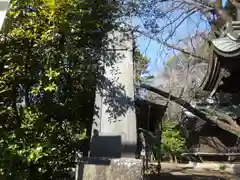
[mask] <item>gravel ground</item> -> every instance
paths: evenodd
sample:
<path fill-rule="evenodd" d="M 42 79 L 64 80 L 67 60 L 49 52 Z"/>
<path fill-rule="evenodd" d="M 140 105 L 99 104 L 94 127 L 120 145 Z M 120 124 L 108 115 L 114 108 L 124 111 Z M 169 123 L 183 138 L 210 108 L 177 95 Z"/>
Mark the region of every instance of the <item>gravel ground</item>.
<path fill-rule="evenodd" d="M 146 176 L 146 180 L 235 180 L 236 178 L 232 176 L 216 174 L 215 175 L 197 174 L 192 175 L 188 174 L 181 173 L 183 174 L 180 175 L 179 173 L 178 175 L 169 173 L 162 173 L 159 175 L 150 175 Z"/>
<path fill-rule="evenodd" d="M 169 163 L 165 164 L 162 164 L 162 168 L 160 176 L 153 172 L 155 171 L 147 172 L 151 174 L 146 175 L 146 180 L 235 180 L 236 178 L 233 174 L 224 172 L 208 170 L 197 170 L 197 171 L 190 168 L 186 168 L 180 167 L 181 166 L 174 164 Z M 152 165 L 152 169 L 156 165 Z"/>

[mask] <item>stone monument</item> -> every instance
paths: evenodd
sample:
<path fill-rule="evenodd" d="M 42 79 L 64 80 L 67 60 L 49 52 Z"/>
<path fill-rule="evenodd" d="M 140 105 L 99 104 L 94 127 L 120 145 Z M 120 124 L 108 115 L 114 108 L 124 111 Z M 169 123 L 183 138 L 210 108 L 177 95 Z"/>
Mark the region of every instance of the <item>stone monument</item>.
<path fill-rule="evenodd" d="M 140 159 L 136 159 L 135 157 L 137 142 L 137 126 L 135 110 L 134 96 L 134 75 L 135 77 L 133 62 L 133 38 L 132 33 L 124 31 L 114 31 L 109 34 L 109 54 L 105 58 L 109 58 L 110 63 L 104 65 L 105 67 L 105 73 L 102 79 L 102 86 L 96 93 L 95 105 L 98 109 L 98 113 L 95 115 L 92 130 L 91 148 L 89 156 L 82 169 L 82 175 L 81 179 L 91 180 L 96 179 L 112 180 L 116 179 L 123 180 L 137 180 L 142 179 L 141 169 L 142 171 L 142 163 Z"/>
<path fill-rule="evenodd" d="M 93 126 L 93 133 L 92 146 L 90 156 L 97 157 L 109 157 L 113 158 L 130 157 L 135 157 L 136 142 L 137 138 L 136 119 L 134 99 L 134 81 L 133 58 L 133 40 L 130 33 L 115 31 L 108 36 L 111 42 L 109 46 L 109 57 L 114 59 L 111 65 L 105 65 L 105 74 L 103 78 L 103 88 L 96 93 L 96 105 L 99 109 L 98 114 L 95 116 Z"/>
<path fill-rule="evenodd" d="M 6 14 L 7 11 L 10 3 L 10 0 L 0 0 L 0 29 L 1 31 L 2 26 L 3 25 Z"/>

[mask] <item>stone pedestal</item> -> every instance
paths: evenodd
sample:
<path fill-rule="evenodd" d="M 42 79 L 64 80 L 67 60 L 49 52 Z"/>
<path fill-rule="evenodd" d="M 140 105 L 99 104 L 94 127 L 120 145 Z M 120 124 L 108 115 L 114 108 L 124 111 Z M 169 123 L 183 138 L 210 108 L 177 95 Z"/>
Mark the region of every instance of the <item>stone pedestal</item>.
<path fill-rule="evenodd" d="M 79 167 L 78 176 L 77 180 L 141 180 L 142 178 L 141 167 L 141 161 L 136 159 L 126 158 L 117 159 L 99 158 L 88 158 L 86 162 Z"/>
<path fill-rule="evenodd" d="M 130 33 L 116 31 L 108 35 L 111 42 L 109 46 L 109 57 L 106 57 L 112 62 L 105 65 L 105 73 L 102 82 L 102 87 L 96 94 L 95 104 L 98 109 L 98 113 L 96 114 L 92 128 L 93 128 L 90 157 L 106 157 L 113 158 L 130 157 L 134 158 L 135 156 L 137 136 L 136 117 L 134 99 L 134 79 L 133 56 L 133 39 Z"/>

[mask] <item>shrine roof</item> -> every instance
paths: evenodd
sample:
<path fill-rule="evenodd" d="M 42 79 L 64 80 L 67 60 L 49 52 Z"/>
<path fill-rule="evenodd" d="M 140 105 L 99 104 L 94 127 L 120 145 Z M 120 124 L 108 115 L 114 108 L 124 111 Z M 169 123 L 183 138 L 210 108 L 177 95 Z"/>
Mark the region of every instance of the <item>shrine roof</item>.
<path fill-rule="evenodd" d="M 240 55 L 240 21 L 232 21 L 232 22 L 225 23 L 227 24 L 223 27 L 222 33 L 220 37 L 212 40 L 210 41 L 212 44 L 216 53 L 224 57 L 235 57 Z"/>
<path fill-rule="evenodd" d="M 223 37 L 215 39 L 211 41 L 214 47 L 215 52 L 220 55 L 224 57 L 235 57 L 240 55 L 240 42 L 233 39 L 228 36 L 224 37 Z"/>

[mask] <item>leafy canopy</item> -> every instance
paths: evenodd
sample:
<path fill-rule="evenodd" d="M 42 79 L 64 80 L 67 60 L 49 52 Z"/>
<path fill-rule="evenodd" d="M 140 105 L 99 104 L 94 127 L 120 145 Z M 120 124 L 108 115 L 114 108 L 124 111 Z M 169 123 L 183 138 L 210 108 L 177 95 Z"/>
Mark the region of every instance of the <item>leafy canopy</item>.
<path fill-rule="evenodd" d="M 67 167 L 71 167 L 75 156 L 75 151 L 80 150 L 87 137 L 87 131 L 92 123 L 94 98 L 96 85 L 100 76 L 103 72 L 102 61 L 108 61 L 102 59 L 107 45 L 107 38 L 106 33 L 114 28 L 116 19 L 119 15 L 117 2 L 109 0 L 79 0 L 13 0 L 0 36 L 0 141 L 0 149 L 2 153 L 0 159 L 0 169 L 1 177 L 20 180 L 31 179 L 52 179 L 60 172 L 65 171 Z"/>

